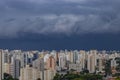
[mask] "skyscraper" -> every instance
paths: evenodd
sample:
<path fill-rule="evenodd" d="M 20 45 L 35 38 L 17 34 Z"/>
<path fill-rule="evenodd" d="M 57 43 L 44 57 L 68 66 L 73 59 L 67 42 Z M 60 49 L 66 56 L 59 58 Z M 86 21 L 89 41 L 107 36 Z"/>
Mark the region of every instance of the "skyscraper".
<path fill-rule="evenodd" d="M 4 75 L 3 70 L 3 50 L 0 50 L 0 80 L 4 79 L 3 78 L 3 73 Z"/>
<path fill-rule="evenodd" d="M 47 59 L 46 64 L 47 64 L 46 67 L 48 69 L 55 70 L 55 60 L 53 56 L 51 56 Z"/>
<path fill-rule="evenodd" d="M 14 78 L 17 78 L 18 79 L 20 75 L 20 60 L 16 59 L 14 65 L 14 74 L 15 72 Z"/>
<path fill-rule="evenodd" d="M 87 58 L 88 56 L 87 61 L 87 69 L 88 69 L 90 73 L 94 73 L 96 68 L 97 63 L 96 60 L 97 60 L 96 57 L 97 51 L 96 50 L 92 50 L 88 53 Z"/>

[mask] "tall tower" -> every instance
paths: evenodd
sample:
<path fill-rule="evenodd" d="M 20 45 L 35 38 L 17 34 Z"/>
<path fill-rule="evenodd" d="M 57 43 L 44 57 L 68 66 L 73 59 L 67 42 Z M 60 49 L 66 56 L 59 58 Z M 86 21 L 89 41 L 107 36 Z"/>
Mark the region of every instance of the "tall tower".
<path fill-rule="evenodd" d="M 81 50 L 80 53 L 81 57 L 80 57 L 82 68 L 83 69 L 85 69 L 85 65 L 86 53 L 84 50 Z"/>
<path fill-rule="evenodd" d="M 20 60 L 16 59 L 15 58 L 14 65 L 14 76 L 13 77 L 17 79 L 19 78 L 20 74 Z"/>
<path fill-rule="evenodd" d="M 90 60 L 91 55 L 89 54 L 87 54 L 87 68 L 89 71 L 90 73 L 90 63 L 91 65 Z"/>
<path fill-rule="evenodd" d="M 90 51 L 89 55 L 88 53 L 87 64 L 87 69 L 88 69 L 90 73 L 94 73 L 96 68 L 96 53 L 92 51 Z"/>
<path fill-rule="evenodd" d="M 51 56 L 47 59 L 46 63 L 46 65 L 47 63 L 46 68 L 51 70 L 55 70 L 55 60 L 53 56 Z"/>
<path fill-rule="evenodd" d="M 4 79 L 3 78 L 3 50 L 0 50 L 0 80 Z"/>

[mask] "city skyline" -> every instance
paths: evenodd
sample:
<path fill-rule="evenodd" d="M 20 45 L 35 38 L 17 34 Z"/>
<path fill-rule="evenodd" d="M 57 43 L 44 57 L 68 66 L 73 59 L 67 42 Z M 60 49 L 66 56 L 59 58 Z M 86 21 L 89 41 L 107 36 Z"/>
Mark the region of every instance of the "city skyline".
<path fill-rule="evenodd" d="M 10 80 L 10 75 L 12 79 L 13 80 L 40 80 L 59 80 L 54 77 L 57 75 L 59 75 L 64 76 L 70 74 L 79 74 L 79 76 L 82 75 L 93 75 L 97 77 L 96 75 L 102 76 L 101 77 L 101 79 L 99 78 L 97 79 L 103 80 L 109 80 L 109 78 L 115 78 L 112 80 L 116 80 L 114 79 L 117 78 L 117 74 L 119 74 L 120 72 L 120 67 L 119 69 L 120 63 L 120 51 L 103 51 L 91 50 L 87 51 L 83 50 L 75 50 L 67 51 L 69 50 L 54 51 L 56 50 L 50 51 L 30 51 L 14 50 L 10 50 L 12 51 L 0 49 L 0 80 Z M 65 79 L 65 77 L 62 79 L 62 76 L 60 80 L 66 80 Z M 72 78 L 70 78 L 70 79 L 66 77 L 67 80 L 72 80 Z M 85 79 L 81 78 L 83 79 L 81 80 L 87 80 Z M 90 79 L 93 80 L 95 79 Z M 90 78 L 92 78 L 91 76 Z"/>

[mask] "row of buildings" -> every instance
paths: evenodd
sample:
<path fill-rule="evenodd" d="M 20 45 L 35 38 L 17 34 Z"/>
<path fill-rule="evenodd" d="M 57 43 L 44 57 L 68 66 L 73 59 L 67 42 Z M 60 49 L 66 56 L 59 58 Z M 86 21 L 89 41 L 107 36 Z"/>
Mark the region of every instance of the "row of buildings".
<path fill-rule="evenodd" d="M 116 69 L 114 68 L 118 65 L 116 61 L 116 58 L 119 58 L 120 56 L 119 52 L 115 51 L 100 51 L 94 50 L 86 51 L 82 50 L 78 51 L 79 50 L 69 51 L 65 50 L 58 51 L 52 50 L 54 51 L 30 51 L 12 50 L 13 51 L 6 50 L 2 50 L 1 48 L 0 53 L 0 80 L 2 80 L 4 77 L 4 73 L 10 74 L 12 77 L 21 80 L 39 80 L 37 79 L 46 80 L 52 80 L 56 73 L 64 73 L 71 70 L 75 70 L 76 72 L 80 72 L 84 70 L 88 70 L 90 74 L 91 73 L 95 73 L 100 72 L 104 73 L 105 71 L 105 64 L 106 60 L 111 60 L 110 64 L 111 68 L 112 69 Z"/>

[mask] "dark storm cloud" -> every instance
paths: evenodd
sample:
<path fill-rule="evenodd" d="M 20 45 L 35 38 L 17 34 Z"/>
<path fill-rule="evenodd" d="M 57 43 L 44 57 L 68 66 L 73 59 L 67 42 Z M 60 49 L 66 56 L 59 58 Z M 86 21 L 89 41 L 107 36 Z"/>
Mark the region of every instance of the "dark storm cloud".
<path fill-rule="evenodd" d="M 119 7 L 120 1 L 118 0 L 60 0 L 62 1 L 56 0 L 1 0 L 0 3 L 0 36 L 3 37 L 16 37 L 20 35 L 18 34 L 25 33 L 30 33 L 45 34 L 45 35 L 57 33 L 55 34 L 63 34 L 67 35 L 76 34 L 97 33 L 119 33 L 120 29 L 119 27 L 120 23 L 120 5 Z"/>

